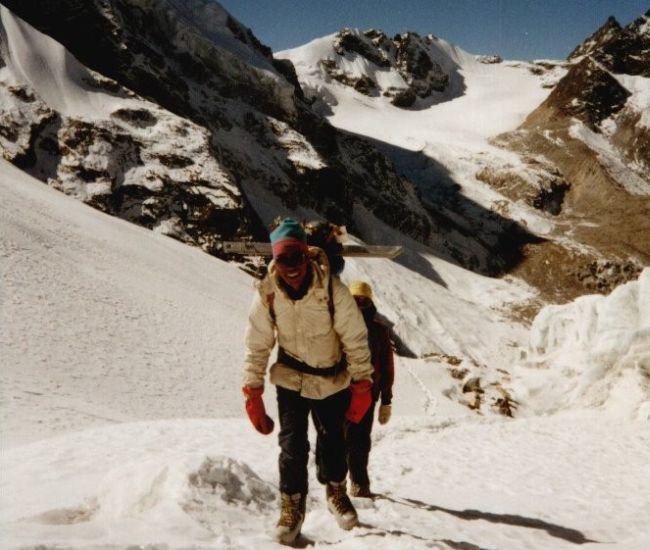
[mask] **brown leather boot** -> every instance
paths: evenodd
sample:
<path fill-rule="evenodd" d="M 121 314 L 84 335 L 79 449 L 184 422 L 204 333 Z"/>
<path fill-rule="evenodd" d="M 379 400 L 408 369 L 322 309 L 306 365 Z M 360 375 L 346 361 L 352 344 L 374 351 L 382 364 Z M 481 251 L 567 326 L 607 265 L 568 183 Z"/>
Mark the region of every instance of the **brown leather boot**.
<path fill-rule="evenodd" d="M 345 480 L 341 482 L 329 482 L 326 486 L 326 495 L 329 512 L 333 513 L 338 524 L 342 529 L 349 530 L 358 524 L 358 517 L 355 509 L 347 494 Z"/>
<path fill-rule="evenodd" d="M 373 494 L 369 488 L 369 484 L 359 484 L 355 482 L 351 482 L 350 496 L 360 498 L 373 498 Z"/>
<path fill-rule="evenodd" d="M 274 534 L 275 540 L 283 544 L 291 544 L 295 541 L 299 534 L 305 517 L 305 509 L 306 495 L 299 493 L 289 495 L 281 492 L 281 509 L 280 516 Z"/>

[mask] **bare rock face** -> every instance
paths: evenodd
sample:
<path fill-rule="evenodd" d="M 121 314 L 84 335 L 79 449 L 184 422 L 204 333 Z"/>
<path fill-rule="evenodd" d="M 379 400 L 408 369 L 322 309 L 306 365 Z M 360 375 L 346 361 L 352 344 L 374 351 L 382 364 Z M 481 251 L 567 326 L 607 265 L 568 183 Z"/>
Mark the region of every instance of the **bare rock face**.
<path fill-rule="evenodd" d="M 42 3 L 37 0 L 8 0 L 3 3 L 17 15 L 64 46 L 84 65 L 177 114 L 209 118 L 216 100 L 235 96 L 265 112 L 282 118 L 294 110 L 292 99 L 293 87 L 281 79 L 273 78 L 271 51 L 260 44 L 248 30 L 208 0 L 186 1 L 173 3 L 168 0 L 111 0 L 107 2 L 79 0 Z M 251 63 L 246 63 L 237 55 L 229 55 L 215 46 L 210 25 L 226 26 L 234 40 L 241 41 L 242 51 L 247 53 Z M 184 15 L 190 15 L 193 22 L 196 18 L 192 12 L 200 9 L 205 20 L 204 29 L 185 22 Z"/>
<path fill-rule="evenodd" d="M 622 28 L 616 19 L 611 15 L 602 26 L 589 37 L 580 44 L 569 54 L 568 59 L 575 61 L 582 57 L 593 53 L 599 50 L 622 31 Z"/>
<path fill-rule="evenodd" d="M 586 57 L 571 67 L 566 75 L 557 85 L 540 107 L 538 112 L 550 117 L 575 117 L 583 122 L 592 129 L 597 129 L 600 123 L 623 108 L 630 94 L 610 73 L 600 68 L 590 57 Z M 540 120 L 533 115 L 526 121 L 526 125 L 536 124 Z"/>
<path fill-rule="evenodd" d="M 412 90 L 421 98 L 429 97 L 433 91 L 443 92 L 449 81 L 449 75 L 444 72 L 438 63 L 432 59 L 427 47 L 432 43 L 432 37 L 427 37 L 423 40 L 415 33 L 406 33 L 395 37 L 397 49 L 396 62 L 398 69 Z"/>
<path fill-rule="evenodd" d="M 214 241 L 239 234 L 245 202 L 230 173 L 214 158 L 209 134 L 205 129 L 143 100 L 131 99 L 133 106 L 117 109 L 107 119 L 90 121 L 57 112 L 26 88 L 9 85 L 6 80 L 0 78 L 0 102 L 4 123 L 0 139 L 4 157 L 40 180 L 105 212 L 153 229 L 159 230 L 211 252 L 215 250 Z"/>
<path fill-rule="evenodd" d="M 343 56 L 347 53 L 355 53 L 365 58 L 379 67 L 386 68 L 391 66 L 389 51 L 386 47 L 387 43 L 387 38 L 383 33 L 372 30 L 367 33 L 363 36 L 350 29 L 344 29 L 337 34 L 334 46 L 334 50 L 338 55 Z"/>
<path fill-rule="evenodd" d="M 610 137 L 611 142 L 617 150 L 621 152 L 628 165 L 634 167 L 637 174 L 650 174 L 650 127 L 642 122 L 642 118 L 643 114 L 634 108 L 624 108 L 617 118 L 617 123 Z"/>
<path fill-rule="evenodd" d="M 563 180 L 560 172 L 549 163 L 545 169 L 540 168 L 536 173 L 536 177 L 534 181 L 525 178 L 519 173 L 503 168 L 485 167 L 475 174 L 478 179 L 490 185 L 504 195 L 512 200 L 523 200 L 527 205 L 555 216 L 559 215 L 562 211 L 566 194 L 570 188 L 570 184 Z"/>

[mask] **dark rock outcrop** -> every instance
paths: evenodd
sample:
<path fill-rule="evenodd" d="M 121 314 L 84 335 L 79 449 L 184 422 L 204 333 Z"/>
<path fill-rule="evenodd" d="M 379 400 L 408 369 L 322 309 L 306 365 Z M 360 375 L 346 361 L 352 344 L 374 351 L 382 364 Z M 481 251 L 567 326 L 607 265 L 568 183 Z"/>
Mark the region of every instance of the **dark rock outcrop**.
<path fill-rule="evenodd" d="M 571 67 L 566 75 L 556 86 L 537 111 L 527 118 L 525 125 L 529 126 L 539 121 L 538 113 L 551 118 L 559 116 L 564 117 L 574 117 L 583 122 L 593 130 L 598 131 L 598 126 L 602 121 L 621 110 L 625 104 L 630 94 L 610 73 L 600 68 L 598 64 L 587 56 Z"/>
<path fill-rule="evenodd" d="M 407 33 L 395 36 L 396 49 L 396 65 L 400 73 L 414 93 L 421 98 L 429 97 L 433 91 L 443 92 L 449 81 L 449 75 L 444 72 L 439 64 L 433 60 L 427 48 L 431 43 L 431 39 L 422 40 L 416 33 Z"/>
<path fill-rule="evenodd" d="M 601 49 L 604 45 L 621 32 L 622 28 L 616 19 L 611 15 L 602 26 L 573 50 L 569 55 L 567 59 L 570 61 L 574 61 L 581 57 L 594 53 Z"/>
<path fill-rule="evenodd" d="M 383 48 L 377 46 L 377 41 L 380 45 L 386 38 L 383 34 L 376 31 L 370 31 L 370 36 L 374 37 L 370 43 L 353 30 L 349 29 L 345 29 L 337 33 L 334 45 L 334 50 L 339 56 L 344 56 L 348 53 L 356 53 L 381 68 L 387 68 L 391 66 L 391 62 L 387 53 Z"/>
<path fill-rule="evenodd" d="M 375 67 L 366 74 L 353 74 L 342 66 L 339 59 L 322 59 L 321 63 L 328 75 L 332 78 L 366 95 L 373 96 L 381 95 L 392 98 L 392 102 L 396 107 L 409 108 L 414 106 L 418 98 L 425 99 L 430 98 L 434 92 L 442 92 L 447 89 L 451 78 L 449 70 L 444 70 L 436 60 L 433 51 L 434 38 L 430 36 L 422 38 L 416 33 L 401 33 L 391 39 L 382 32 L 375 29 L 362 32 L 352 29 L 343 29 L 336 36 L 333 46 L 334 52 L 341 58 L 353 59 L 360 57 Z M 382 88 L 375 79 L 375 71 L 392 71 L 401 77 L 404 85 Z"/>

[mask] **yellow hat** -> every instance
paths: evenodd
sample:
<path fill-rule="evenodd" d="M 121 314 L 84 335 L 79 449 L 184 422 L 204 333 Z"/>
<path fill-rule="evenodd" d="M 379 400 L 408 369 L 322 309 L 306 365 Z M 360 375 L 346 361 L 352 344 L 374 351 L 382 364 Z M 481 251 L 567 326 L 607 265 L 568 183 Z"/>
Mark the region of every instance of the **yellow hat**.
<path fill-rule="evenodd" d="M 356 280 L 351 282 L 349 286 L 349 290 L 353 296 L 363 296 L 368 298 L 372 300 L 373 294 L 372 287 L 367 283 L 363 281 Z"/>

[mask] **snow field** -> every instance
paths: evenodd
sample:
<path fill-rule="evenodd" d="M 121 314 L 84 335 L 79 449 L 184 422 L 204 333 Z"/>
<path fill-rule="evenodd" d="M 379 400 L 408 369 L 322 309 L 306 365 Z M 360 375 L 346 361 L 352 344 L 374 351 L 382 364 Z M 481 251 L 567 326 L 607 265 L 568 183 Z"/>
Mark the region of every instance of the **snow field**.
<path fill-rule="evenodd" d="M 318 485 L 311 464 L 307 518 L 303 527 L 303 541 L 340 548 L 446 548 L 472 547 L 509 549 L 532 548 L 642 548 L 649 540 L 646 514 L 650 501 L 650 428 L 645 422 L 622 425 L 615 421 L 568 414 L 503 422 L 467 422 L 460 424 L 440 424 L 425 418 L 399 417 L 388 426 L 376 427 L 371 465 L 373 488 L 379 495 L 374 501 L 355 499 L 362 525 L 350 532 L 341 531 L 326 508 L 323 488 Z M 2 455 L 3 494 L 11 494 L 14 505 L 1 511 L 2 529 L 13 547 L 34 545 L 45 540 L 67 547 L 155 545 L 190 548 L 277 548 L 268 536 L 277 518 L 277 454 L 275 433 L 267 438 L 254 432 L 244 420 L 188 420 L 128 423 L 67 434 L 9 450 Z"/>

